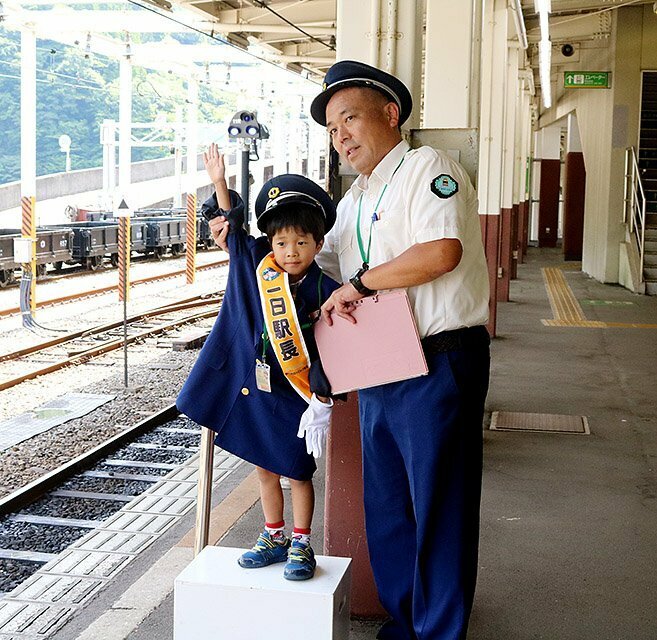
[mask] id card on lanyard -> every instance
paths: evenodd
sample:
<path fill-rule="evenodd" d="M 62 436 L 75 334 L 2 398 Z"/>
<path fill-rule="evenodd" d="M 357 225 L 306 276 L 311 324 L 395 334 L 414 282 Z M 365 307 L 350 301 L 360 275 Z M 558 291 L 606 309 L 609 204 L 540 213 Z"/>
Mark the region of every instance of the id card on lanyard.
<path fill-rule="evenodd" d="M 256 360 L 255 376 L 257 389 L 261 391 L 271 393 L 270 366 L 264 362 L 259 361 L 261 360 Z"/>

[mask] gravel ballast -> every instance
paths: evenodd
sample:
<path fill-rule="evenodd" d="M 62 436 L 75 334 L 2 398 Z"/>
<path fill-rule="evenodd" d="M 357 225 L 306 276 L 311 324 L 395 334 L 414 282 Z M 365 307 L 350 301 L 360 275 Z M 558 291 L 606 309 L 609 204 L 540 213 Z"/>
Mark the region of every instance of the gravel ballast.
<path fill-rule="evenodd" d="M 113 352 L 82 366 L 71 367 L 24 383 L 0 392 L 0 421 L 32 410 L 53 399 L 69 393 L 111 394 L 116 398 L 86 415 L 53 428 L 0 452 L 0 497 L 8 494 L 100 444 L 106 440 L 139 422 L 151 414 L 173 404 L 198 355 L 199 350 L 173 351 L 170 338 L 163 337 L 156 340 L 130 345 L 128 349 L 128 387 L 124 382 L 123 351 Z M 187 287 L 181 277 L 135 288 L 131 293 L 129 315 L 196 295 L 216 291 L 223 287 L 227 270 L 223 268 L 198 273 L 196 284 Z M 122 308 L 114 292 L 70 304 L 39 310 L 37 316 L 40 323 L 71 331 L 119 319 Z M 20 318 L 0 318 L 0 354 L 10 352 L 27 344 L 38 342 L 44 338 L 19 327 Z M 138 450 L 130 460 L 179 463 L 194 453 L 200 438 L 183 434 L 169 434 L 167 444 L 188 447 L 187 451 L 167 451 L 157 459 Z M 135 466 L 128 469 L 99 463 L 93 469 L 111 472 L 158 476 L 167 474 L 167 470 Z M 141 265 L 133 279 L 150 275 L 157 269 L 162 270 L 162 264 Z M 199 328 L 210 329 L 215 319 L 210 318 L 178 331 L 177 335 Z M 93 276 L 84 280 L 86 284 L 77 286 L 80 290 L 107 284 Z M 182 428 L 195 428 L 189 420 L 181 418 L 170 425 Z M 11 304 L 6 295 L 0 299 L 0 306 L 8 308 Z M 43 298 L 55 297 L 63 292 L 40 293 Z M 116 272 L 97 275 L 116 280 Z M 215 251 L 212 260 L 220 259 L 226 255 Z M 172 270 L 176 268 L 172 261 L 165 269 Z"/>
<path fill-rule="evenodd" d="M 61 526 L 20 522 L 5 520 L 0 525 L 0 548 L 23 550 L 25 546 L 25 540 L 30 539 L 30 550 L 36 552 L 57 554 L 87 533 L 89 529 L 78 527 Z"/>
<path fill-rule="evenodd" d="M 15 588 L 39 569 L 44 563 L 21 560 L 0 558 L 0 593 L 7 593 Z"/>

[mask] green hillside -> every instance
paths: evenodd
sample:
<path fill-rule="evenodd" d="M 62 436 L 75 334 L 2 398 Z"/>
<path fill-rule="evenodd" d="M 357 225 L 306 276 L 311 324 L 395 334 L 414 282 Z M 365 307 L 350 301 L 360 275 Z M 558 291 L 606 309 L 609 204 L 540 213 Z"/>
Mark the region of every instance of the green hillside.
<path fill-rule="evenodd" d="M 65 171 L 65 155 L 59 150 L 58 139 L 63 133 L 71 136 L 71 166 L 72 170 L 102 166 L 102 147 L 99 142 L 100 125 L 104 119 L 119 119 L 119 61 L 92 54 L 86 56 L 83 47 L 71 47 L 47 40 L 37 40 L 37 175 Z M 0 184 L 20 179 L 20 32 L 0 29 Z M 149 71 L 135 66 L 133 73 L 133 122 L 153 122 L 157 116 L 172 122 L 175 118 L 176 106 L 185 106 L 187 91 L 185 81 L 176 75 Z M 235 109 L 236 97 L 230 86 L 220 92 L 202 83 L 199 90 L 199 123 L 225 123 Z M 163 157 L 170 153 L 169 148 L 133 148 L 132 161 Z M 178 38 L 185 43 L 203 36 L 188 34 Z M 138 36 L 133 36 L 133 42 L 139 42 Z"/>

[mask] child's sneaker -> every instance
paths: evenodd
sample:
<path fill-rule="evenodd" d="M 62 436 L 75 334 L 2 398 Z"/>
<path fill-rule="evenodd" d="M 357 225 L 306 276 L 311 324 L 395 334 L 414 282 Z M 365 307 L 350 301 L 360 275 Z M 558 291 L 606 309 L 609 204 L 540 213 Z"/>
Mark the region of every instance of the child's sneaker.
<path fill-rule="evenodd" d="M 312 548 L 309 544 L 305 544 L 299 540 L 293 539 L 288 552 L 287 562 L 284 568 L 284 578 L 288 580 L 300 581 L 309 579 L 313 577 L 316 566 L 316 562 Z"/>
<path fill-rule="evenodd" d="M 272 564 L 286 561 L 290 542 L 289 538 L 283 536 L 281 543 L 274 540 L 267 531 L 263 531 L 259 536 L 257 541 L 253 548 L 238 558 L 238 564 L 244 568 L 260 568 Z"/>

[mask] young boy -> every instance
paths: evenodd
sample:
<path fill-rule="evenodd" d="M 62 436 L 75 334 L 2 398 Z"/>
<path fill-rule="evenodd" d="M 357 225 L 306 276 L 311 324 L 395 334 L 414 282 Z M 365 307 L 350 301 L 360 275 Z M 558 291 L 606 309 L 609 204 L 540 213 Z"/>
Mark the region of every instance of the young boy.
<path fill-rule="evenodd" d="M 204 156 L 206 168 L 215 188 L 215 195 L 202 205 L 205 217 L 225 216 L 229 229 L 227 240 L 230 256 L 230 269 L 222 307 L 216 322 L 178 398 L 177 407 L 193 420 L 217 432 L 215 444 L 257 466 L 265 527 L 254 547 L 240 557 L 239 564 L 245 568 L 257 568 L 285 561 L 284 578 L 294 581 L 312 578 L 316 564 L 310 538 L 314 501 L 312 476 L 316 468 L 313 456 L 321 456 L 333 401 L 316 397 L 309 378 L 323 380 L 317 366 L 310 377 L 310 363 L 319 359 L 311 327 L 319 309 L 338 284 L 323 274 L 313 259 L 322 246 L 324 235 L 335 222 L 335 208 L 329 196 L 317 185 L 305 177 L 287 174 L 270 179 L 263 187 L 254 203 L 258 227 L 267 237 L 254 238 L 243 231 L 244 205 L 237 192 L 227 190 L 223 157 L 214 143 Z M 290 479 L 294 527 L 291 541 L 284 532 L 283 510 L 284 500 L 280 482 L 281 475 Z M 317 386 L 326 395 L 326 384 Z"/>

